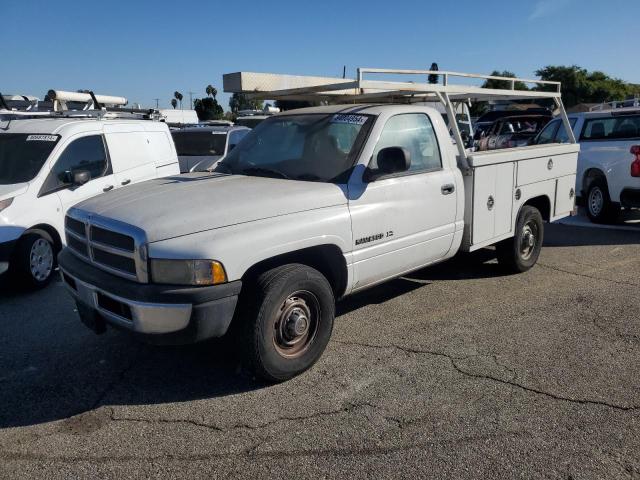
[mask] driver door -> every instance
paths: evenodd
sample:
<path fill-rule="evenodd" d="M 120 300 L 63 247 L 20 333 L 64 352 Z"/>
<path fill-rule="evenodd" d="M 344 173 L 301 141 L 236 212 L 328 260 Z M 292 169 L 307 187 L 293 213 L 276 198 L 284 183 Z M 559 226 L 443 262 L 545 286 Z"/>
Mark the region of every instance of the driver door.
<path fill-rule="evenodd" d="M 450 250 L 454 235 L 457 206 L 456 177 L 449 167 L 443 167 L 441 151 L 432 121 L 426 113 L 405 113 L 390 117 L 385 124 L 368 165 L 376 169 L 377 154 L 384 147 L 402 147 L 409 153 L 411 162 L 410 170 L 377 178 L 374 182 L 362 184 L 363 180 L 353 175 L 349 185 L 350 192 L 363 192 L 350 198 L 349 206 L 352 219 L 354 272 L 355 278 L 354 289 L 362 288 L 399 275 L 444 258 Z"/>
<path fill-rule="evenodd" d="M 55 162 L 43 187 L 50 193 L 55 193 L 59 198 L 62 208 L 62 217 L 70 207 L 84 200 L 113 189 L 115 185 L 111 167 L 106 150 L 103 136 L 98 134 L 80 137 L 76 137 L 68 143 Z M 73 174 L 78 171 L 88 171 L 91 179 L 83 185 L 73 185 Z"/>

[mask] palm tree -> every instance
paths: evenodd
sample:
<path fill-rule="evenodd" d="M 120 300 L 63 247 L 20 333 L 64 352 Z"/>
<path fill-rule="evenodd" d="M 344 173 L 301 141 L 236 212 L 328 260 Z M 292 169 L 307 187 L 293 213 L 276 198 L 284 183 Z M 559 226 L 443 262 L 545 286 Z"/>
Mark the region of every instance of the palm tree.
<path fill-rule="evenodd" d="M 182 104 L 183 96 L 179 91 L 175 91 L 174 94 L 174 98 L 180 103 L 180 107 L 182 110 Z"/>
<path fill-rule="evenodd" d="M 209 84 L 206 88 L 206 92 L 207 96 L 211 96 L 215 99 L 218 93 L 216 88 Z"/>
<path fill-rule="evenodd" d="M 174 99 L 171 99 L 171 104 L 174 109 L 177 107 L 178 101 L 177 102 L 176 98 L 172 98 Z"/>

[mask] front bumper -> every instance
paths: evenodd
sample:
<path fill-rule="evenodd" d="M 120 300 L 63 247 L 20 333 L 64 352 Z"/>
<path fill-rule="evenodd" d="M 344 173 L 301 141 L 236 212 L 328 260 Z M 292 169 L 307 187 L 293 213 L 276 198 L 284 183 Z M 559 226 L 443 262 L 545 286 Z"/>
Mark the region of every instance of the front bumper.
<path fill-rule="evenodd" d="M 151 343 L 166 344 L 182 344 L 193 343 L 210 338 L 223 336 L 231 323 L 241 288 L 241 282 L 237 281 L 215 286 L 201 287 L 143 284 L 127 280 L 101 270 L 81 260 L 64 248 L 58 258 L 60 269 L 64 284 L 76 301 L 81 321 L 97 333 L 102 333 L 108 325 L 129 331 Z"/>
<path fill-rule="evenodd" d="M 0 274 L 4 273 L 8 270 L 10 265 L 10 261 L 13 255 L 14 250 L 18 240 L 13 240 L 0 243 Z"/>

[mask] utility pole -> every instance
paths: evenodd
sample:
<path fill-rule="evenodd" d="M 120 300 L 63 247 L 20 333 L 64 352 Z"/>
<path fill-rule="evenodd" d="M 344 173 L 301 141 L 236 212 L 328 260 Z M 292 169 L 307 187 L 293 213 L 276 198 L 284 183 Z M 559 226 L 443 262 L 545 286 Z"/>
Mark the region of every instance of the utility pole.
<path fill-rule="evenodd" d="M 188 93 L 190 97 L 190 109 L 193 109 L 193 104 L 192 95 L 196 92 L 189 91 Z"/>
<path fill-rule="evenodd" d="M 154 99 L 156 103 L 156 109 L 159 109 L 159 98 L 154 98 Z"/>

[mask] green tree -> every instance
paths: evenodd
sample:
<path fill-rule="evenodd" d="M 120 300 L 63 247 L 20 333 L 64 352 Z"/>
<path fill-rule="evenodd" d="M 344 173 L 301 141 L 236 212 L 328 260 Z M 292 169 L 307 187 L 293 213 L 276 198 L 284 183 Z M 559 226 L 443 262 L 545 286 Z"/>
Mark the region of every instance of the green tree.
<path fill-rule="evenodd" d="M 245 94 L 239 93 L 234 93 L 231 97 L 229 101 L 229 106 L 232 112 L 236 114 L 241 110 L 261 110 L 263 107 L 263 103 L 261 100 L 253 99 L 249 99 Z"/>
<path fill-rule="evenodd" d="M 171 103 L 172 106 L 175 110 L 178 104 L 178 102 L 176 98 L 172 98 L 170 103 Z"/>
<path fill-rule="evenodd" d="M 213 97 L 215 99 L 218 93 L 216 88 L 209 84 L 206 88 L 206 92 L 207 96 Z"/>
<path fill-rule="evenodd" d="M 576 65 L 568 66 L 551 66 L 540 68 L 536 73 L 542 80 L 555 81 L 561 82 L 561 90 L 563 101 L 568 108 L 581 103 L 598 103 L 621 100 L 640 94 L 640 86 L 627 83 L 619 79 L 611 77 L 600 71 L 589 72 L 588 70 Z M 545 90 L 553 89 L 555 86 L 546 86 Z"/>
<path fill-rule="evenodd" d="M 195 99 L 194 104 L 194 108 L 200 121 L 223 119 L 224 115 L 224 111 L 215 98 L 209 96 L 202 99 Z"/>
<path fill-rule="evenodd" d="M 489 79 L 484 82 L 482 86 L 483 88 L 500 89 L 511 89 L 511 82 L 508 80 Z M 517 77 L 514 73 L 506 70 L 502 71 L 495 70 L 489 75 L 491 76 L 513 78 Z M 516 90 L 528 90 L 527 86 L 524 82 L 516 81 L 514 86 Z"/>
<path fill-rule="evenodd" d="M 182 108 L 182 104 L 183 96 L 179 91 L 175 91 L 174 93 L 174 97 L 180 104 L 180 108 Z M 173 102 L 172 103 L 173 105 Z"/>

